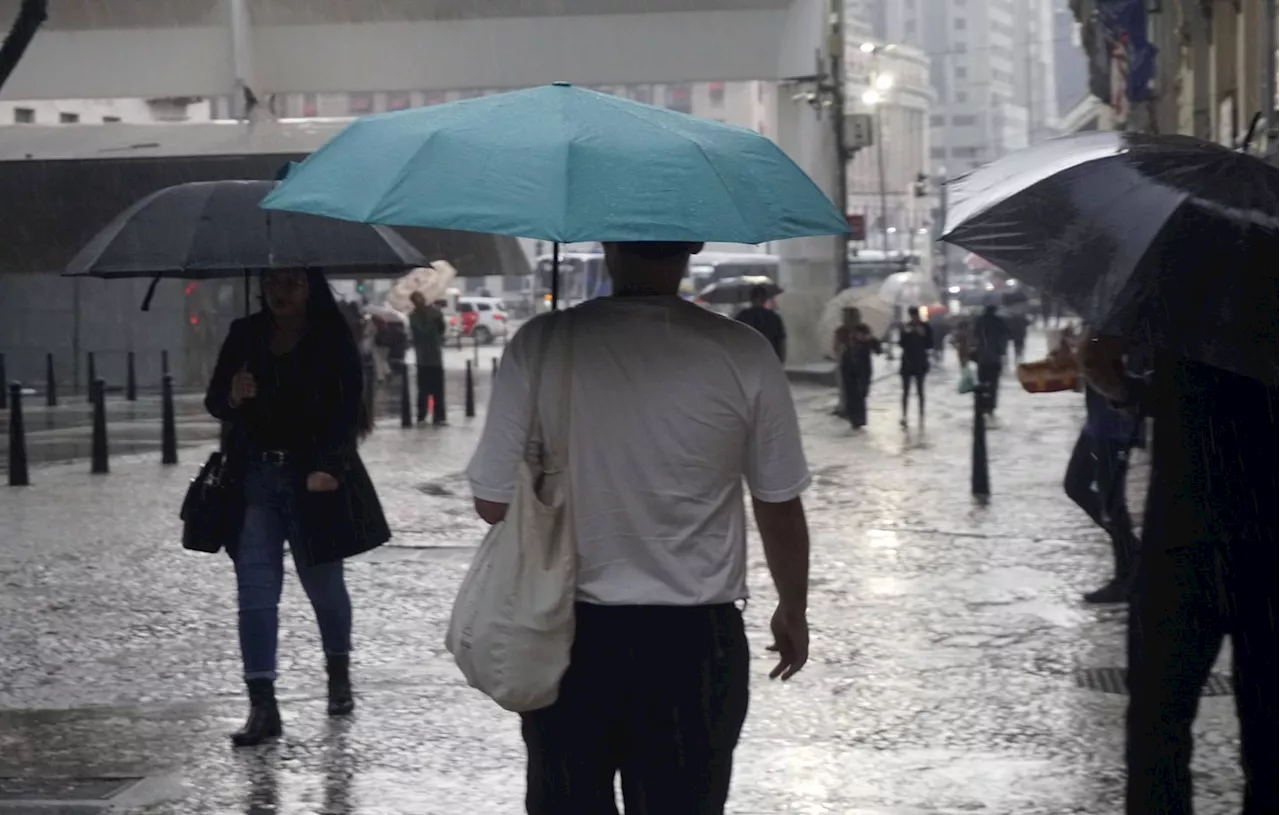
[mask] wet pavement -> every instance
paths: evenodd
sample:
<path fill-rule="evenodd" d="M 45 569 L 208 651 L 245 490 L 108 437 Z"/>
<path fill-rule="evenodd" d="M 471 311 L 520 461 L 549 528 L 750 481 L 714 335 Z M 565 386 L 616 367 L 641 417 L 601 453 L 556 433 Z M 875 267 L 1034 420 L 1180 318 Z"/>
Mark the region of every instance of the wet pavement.
<path fill-rule="evenodd" d="M 280 689 L 287 730 L 280 745 L 232 752 L 225 737 L 242 719 L 232 571 L 225 558 L 181 551 L 176 509 L 198 456 L 165 470 L 151 454 L 116 459 L 111 476 L 91 477 L 81 463 L 36 467 L 31 489 L 0 489 L 0 776 L 145 777 L 116 799 L 123 810 L 150 815 L 305 813 L 389 815 L 461 812 L 483 815 L 522 812 L 523 762 L 517 720 L 463 685 L 442 644 L 450 603 L 483 526 L 473 518 L 462 472 L 483 418 L 464 420 L 459 411 L 451 428 L 381 428 L 363 448 L 395 533 L 394 543 L 348 564 L 355 609 L 359 711 L 349 722 L 325 719 L 322 658 L 305 598 L 292 577 L 286 583 L 282 622 Z M 737 756 L 730 813 L 862 815 L 1112 813 L 1122 810 L 1124 697 L 1077 687 L 1078 670 L 1123 666 L 1123 608 L 1085 608 L 1077 597 L 1109 576 L 1109 546 L 1061 490 L 1061 477 L 1084 412 L 1078 394 L 1027 396 L 1005 377 L 998 427 L 990 432 L 992 501 L 980 507 L 968 495 L 971 400 L 956 394 L 954 360 L 931 375 L 928 433 L 899 429 L 897 377 L 882 378 L 872 392 L 869 431 L 857 434 L 831 415 L 832 391 L 801 385 L 795 391 L 816 484 L 806 496 L 813 535 L 812 662 L 788 685 L 768 682 L 767 625 L 774 598 L 757 540 L 752 539 L 752 602 L 745 613 L 754 650 L 752 708 Z M 1230 696 L 1207 696 L 1201 704 L 1194 766 L 1200 815 L 1239 811 L 1234 712 Z M 1139 506 L 1147 468 L 1137 465 L 1130 485 Z"/>

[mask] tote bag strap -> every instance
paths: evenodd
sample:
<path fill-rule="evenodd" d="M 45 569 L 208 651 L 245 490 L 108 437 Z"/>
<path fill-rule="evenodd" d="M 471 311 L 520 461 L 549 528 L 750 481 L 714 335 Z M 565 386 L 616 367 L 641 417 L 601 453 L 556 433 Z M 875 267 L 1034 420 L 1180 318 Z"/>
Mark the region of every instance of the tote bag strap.
<path fill-rule="evenodd" d="M 558 471 L 566 466 L 568 457 L 568 438 L 571 410 L 573 349 L 570 311 L 554 312 L 548 319 L 531 372 L 532 381 L 529 419 L 526 431 L 525 457 L 528 463 L 543 472 Z M 548 439 L 541 418 L 541 407 L 545 374 L 550 369 L 561 378 L 561 403 L 558 438 Z M 556 345 L 561 346 L 559 371 L 549 366 Z"/>

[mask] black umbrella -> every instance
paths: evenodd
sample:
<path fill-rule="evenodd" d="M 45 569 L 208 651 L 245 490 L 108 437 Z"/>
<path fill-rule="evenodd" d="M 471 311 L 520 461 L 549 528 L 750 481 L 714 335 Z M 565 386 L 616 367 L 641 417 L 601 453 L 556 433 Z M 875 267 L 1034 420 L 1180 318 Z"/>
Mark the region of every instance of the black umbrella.
<path fill-rule="evenodd" d="M 736 304 L 750 301 L 752 291 L 758 287 L 763 287 L 770 299 L 783 292 L 781 288 L 767 276 L 742 276 L 719 280 L 704 288 L 698 295 L 698 299 L 709 304 Z"/>
<path fill-rule="evenodd" d="M 942 239 L 968 249 L 1028 284 L 1053 293 L 1099 330 L 1162 346 L 1193 359 L 1272 383 L 1277 370 L 1277 171 L 1257 158 L 1205 141 L 1183 136 L 1155 136 L 1122 132 L 1094 132 L 1050 141 L 1006 157 L 951 183 L 949 215 Z"/>
<path fill-rule="evenodd" d="M 68 265 L 66 275 L 106 278 L 154 277 L 152 293 L 160 278 L 204 279 L 248 275 L 254 270 L 277 268 L 321 268 L 334 276 L 398 276 L 407 269 L 427 265 L 426 259 L 393 229 L 288 212 L 267 212 L 257 205 L 275 185 L 274 181 L 226 180 L 181 184 L 154 192 L 125 210 L 93 238 Z"/>

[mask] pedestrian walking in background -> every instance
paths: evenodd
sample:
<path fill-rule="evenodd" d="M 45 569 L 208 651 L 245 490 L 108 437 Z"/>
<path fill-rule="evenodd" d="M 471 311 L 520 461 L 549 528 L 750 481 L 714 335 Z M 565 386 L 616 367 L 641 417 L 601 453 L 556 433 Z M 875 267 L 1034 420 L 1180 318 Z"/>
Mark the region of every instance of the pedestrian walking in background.
<path fill-rule="evenodd" d="M 1106 397 L 1093 388 L 1085 385 L 1087 419 L 1068 464 L 1064 481 L 1064 491 L 1110 537 L 1114 556 L 1114 575 L 1104 586 L 1083 596 L 1086 603 L 1119 603 L 1128 601 L 1138 555 L 1138 541 L 1134 533 L 1127 505 L 1126 483 L 1130 448 L 1135 436 L 1136 417 L 1111 406 Z"/>
<path fill-rule="evenodd" d="M 443 425 L 447 420 L 445 397 L 445 377 L 443 365 L 443 348 L 447 327 L 444 315 L 438 303 L 428 305 L 425 295 L 416 290 L 410 297 L 414 307 L 410 317 L 410 325 L 417 363 L 417 422 L 422 423 L 427 419 L 428 401 L 432 402 L 432 424 Z"/>
<path fill-rule="evenodd" d="M 976 363 L 978 384 L 983 402 L 983 412 L 989 417 L 993 416 L 997 406 L 999 381 L 1004 368 L 1004 359 L 1009 343 L 1008 329 L 1004 320 L 999 316 L 997 306 L 990 304 L 985 306 L 982 314 L 973 324 L 972 360 Z"/>
<path fill-rule="evenodd" d="M 250 704 L 249 720 L 231 739 L 236 746 L 254 745 L 280 735 L 282 727 L 274 691 L 277 663 L 278 607 L 284 575 L 284 543 L 287 538 L 300 581 L 317 616 L 328 676 L 328 711 L 332 716 L 350 713 L 354 706 L 349 668 L 352 618 L 350 600 L 344 580 L 343 559 L 369 550 L 389 540 L 390 533 L 374 488 L 356 450 L 357 438 L 373 427 L 362 394 L 362 371 L 356 344 L 325 279 L 317 270 L 285 269 L 267 271 L 261 279 L 265 309 L 231 324 L 204 401 L 210 414 L 228 424 L 229 457 L 243 468 L 234 481 L 243 485 L 244 514 L 238 539 L 228 548 L 237 576 L 240 645 Z"/>
<path fill-rule="evenodd" d="M 774 310 L 767 306 L 770 299 L 769 290 L 763 286 L 754 286 L 750 293 L 750 307 L 744 309 L 737 314 L 735 319 L 755 329 L 769 341 L 780 361 L 785 363 L 786 355 L 786 332 L 783 320 Z"/>
<path fill-rule="evenodd" d="M 1091 385 L 1114 401 L 1140 404 L 1153 418 L 1151 481 L 1144 516 L 1140 556 L 1129 608 L 1128 657 L 1129 704 L 1126 727 L 1127 813 L 1192 814 L 1192 728 L 1201 694 L 1226 636 L 1231 637 L 1233 691 L 1240 723 L 1240 748 L 1245 787 L 1242 814 L 1275 813 L 1278 807 L 1277 700 L 1277 526 L 1277 405 L 1277 386 L 1165 352 L 1156 353 L 1150 386 L 1123 374 L 1124 341 L 1088 337 L 1082 344 L 1082 368 Z"/>
<path fill-rule="evenodd" d="M 962 369 L 970 363 L 972 351 L 973 333 L 972 321 L 968 316 L 958 315 L 954 319 L 953 327 L 949 339 L 951 345 L 955 348 L 958 359 L 958 366 Z"/>
<path fill-rule="evenodd" d="M 931 350 L 934 346 L 934 338 L 931 326 L 921 320 L 919 308 L 911 305 L 907 310 L 907 320 L 900 330 L 899 342 L 902 352 L 900 371 L 902 382 L 902 415 L 900 424 L 905 429 L 908 425 L 908 412 L 911 383 L 915 383 L 918 401 L 918 420 L 922 429 L 924 424 L 925 404 L 925 378 L 929 371 Z"/>
<path fill-rule="evenodd" d="M 873 374 L 872 355 L 881 353 L 881 343 L 863 321 L 859 309 L 853 307 L 844 309 L 844 323 L 835 331 L 834 350 L 840 370 L 840 380 L 843 388 L 846 416 L 855 430 L 863 428 L 867 423 L 866 403 Z"/>
<path fill-rule="evenodd" d="M 1020 365 L 1024 359 L 1026 341 L 1030 322 L 1026 315 L 1019 310 L 1009 314 L 1005 319 L 1013 351 L 1013 362 Z"/>
<path fill-rule="evenodd" d="M 719 815 L 724 812 L 734 752 L 747 711 L 750 657 L 739 602 L 746 598 L 747 549 L 742 484 L 747 483 L 779 601 L 772 623 L 773 648 L 781 657 L 769 676 L 788 679 L 804 666 L 808 652 L 807 597 L 809 540 L 801 494 L 810 482 L 792 397 L 781 365 L 763 336 L 743 324 L 720 318 L 678 296 L 690 256 L 702 246 L 688 243 L 604 243 L 614 293 L 563 312 L 535 317 L 514 336 L 497 376 L 483 434 L 468 470 L 477 512 L 489 524 L 504 520 L 525 452 L 526 432 L 535 411 L 545 432 L 562 428 L 571 438 L 545 442 L 570 453 L 567 468 L 577 549 L 576 637 L 555 704 L 521 716 L 528 756 L 526 807 L 534 815 L 616 812 L 614 776 L 621 771 L 626 813 Z M 542 358 L 548 336 L 567 336 L 572 348 L 572 366 L 553 352 Z M 530 381 L 536 367 L 543 386 Z"/>

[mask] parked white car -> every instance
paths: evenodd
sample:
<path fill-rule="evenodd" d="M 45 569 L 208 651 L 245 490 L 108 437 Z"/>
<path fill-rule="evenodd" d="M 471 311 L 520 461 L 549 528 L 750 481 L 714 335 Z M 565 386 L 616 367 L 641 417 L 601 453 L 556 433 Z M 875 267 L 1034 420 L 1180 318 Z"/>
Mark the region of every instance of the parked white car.
<path fill-rule="evenodd" d="M 504 338 L 508 336 L 510 319 L 503 301 L 499 298 L 472 296 L 460 296 L 445 312 L 449 328 L 449 338 L 456 339 L 460 333 L 463 338 L 473 338 L 481 344 L 487 344 L 500 337 Z"/>

